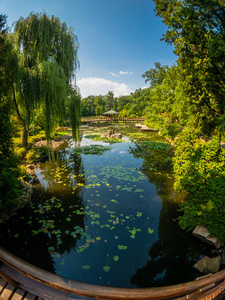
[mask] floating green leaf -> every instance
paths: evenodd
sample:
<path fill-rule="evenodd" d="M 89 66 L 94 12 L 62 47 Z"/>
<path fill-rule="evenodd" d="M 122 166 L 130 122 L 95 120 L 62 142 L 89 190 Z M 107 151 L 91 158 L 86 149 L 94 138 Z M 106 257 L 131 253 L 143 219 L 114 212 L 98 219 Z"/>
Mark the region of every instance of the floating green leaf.
<path fill-rule="evenodd" d="M 88 265 L 84 265 L 81 267 L 85 270 L 91 269 L 90 268 L 90 266 Z"/>
<path fill-rule="evenodd" d="M 103 266 L 103 270 L 106 272 L 109 272 L 110 271 L 110 267 L 108 266 Z"/>
<path fill-rule="evenodd" d="M 127 248 L 127 246 L 122 245 L 118 245 L 118 249 L 121 250 L 126 250 Z"/>
<path fill-rule="evenodd" d="M 54 251 L 56 249 L 52 246 L 51 246 L 49 247 L 48 248 L 49 251 Z"/>
<path fill-rule="evenodd" d="M 119 256 L 115 256 L 113 257 L 114 261 L 118 261 L 119 260 Z"/>
<path fill-rule="evenodd" d="M 148 229 L 148 233 L 151 234 L 155 231 L 154 230 L 149 228 Z"/>

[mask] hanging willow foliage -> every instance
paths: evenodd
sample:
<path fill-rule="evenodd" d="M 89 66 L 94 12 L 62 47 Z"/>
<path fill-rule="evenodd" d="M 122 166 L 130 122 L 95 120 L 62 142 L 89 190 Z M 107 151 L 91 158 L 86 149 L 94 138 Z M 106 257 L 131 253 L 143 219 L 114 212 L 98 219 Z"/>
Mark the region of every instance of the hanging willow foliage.
<path fill-rule="evenodd" d="M 77 53 L 79 45 L 78 40 L 71 27 L 69 29 L 65 23 L 61 23 L 59 19 L 53 16 L 50 18 L 45 13 L 41 14 L 37 14 L 31 13 L 27 19 L 21 18 L 15 23 L 13 36 L 14 44 L 19 60 L 19 80 L 14 84 L 15 104 L 20 115 L 20 119 L 26 124 L 24 130 L 28 130 L 30 122 L 36 110 L 42 111 L 45 125 L 46 139 L 50 139 L 52 130 L 56 125 L 61 125 L 65 117 L 67 100 L 70 95 L 72 79 L 75 71 L 79 64 L 77 57 Z M 80 98 L 77 93 L 75 101 L 69 101 L 70 105 L 70 111 L 73 115 L 70 118 L 74 138 L 78 137 L 78 127 L 79 121 L 74 119 L 80 118 L 79 105 Z"/>
<path fill-rule="evenodd" d="M 80 139 L 79 134 L 79 130 L 81 114 L 81 101 L 80 96 L 78 92 L 72 89 L 71 89 L 70 93 L 70 97 L 68 99 L 69 116 L 71 126 L 74 128 L 73 134 L 73 138 L 75 141 L 79 141 Z"/>

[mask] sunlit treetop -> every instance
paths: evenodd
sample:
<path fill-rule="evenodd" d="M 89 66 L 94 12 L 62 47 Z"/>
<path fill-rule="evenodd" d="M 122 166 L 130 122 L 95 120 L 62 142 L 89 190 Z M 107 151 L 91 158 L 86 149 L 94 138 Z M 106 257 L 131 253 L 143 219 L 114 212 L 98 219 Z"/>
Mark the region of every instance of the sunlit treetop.
<path fill-rule="evenodd" d="M 78 38 L 74 33 L 72 27 L 67 27 L 65 22 L 60 22 L 59 18 L 53 16 L 49 17 L 44 13 L 36 14 L 32 13 L 25 19 L 22 17 L 16 22 L 14 27 L 15 37 L 15 44 L 19 50 L 28 67 L 32 68 L 36 62 L 51 61 L 55 57 L 56 61 L 63 69 L 65 75 L 68 80 L 72 79 L 73 71 L 80 65 L 77 57 L 77 52 L 79 47 Z"/>

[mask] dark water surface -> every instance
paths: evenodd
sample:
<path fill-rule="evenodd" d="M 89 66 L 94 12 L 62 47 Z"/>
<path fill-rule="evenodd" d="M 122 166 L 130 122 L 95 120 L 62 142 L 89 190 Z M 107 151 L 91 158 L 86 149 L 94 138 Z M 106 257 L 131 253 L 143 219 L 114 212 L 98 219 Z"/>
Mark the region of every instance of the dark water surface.
<path fill-rule="evenodd" d="M 80 281 L 101 285 L 121 287 L 148 287 L 169 285 L 194 280 L 198 275 L 193 268 L 193 264 L 203 255 L 208 254 L 209 250 L 195 238 L 180 229 L 177 222 L 178 213 L 177 209 L 182 198 L 173 191 L 173 179 L 171 167 L 171 159 L 173 151 L 150 142 L 155 140 L 160 141 L 159 135 L 152 133 L 145 132 L 141 134 L 139 130 L 127 126 L 123 126 L 118 129 L 123 135 L 125 142 L 112 144 L 92 141 L 84 136 L 94 132 L 95 128 L 87 128 L 88 132 L 84 130 L 81 145 L 102 145 L 110 147 L 102 155 L 78 154 L 73 151 L 75 145 L 71 140 L 67 148 L 58 152 L 57 159 L 53 162 L 47 162 L 41 165 L 37 172 L 39 183 L 33 197 L 31 205 L 19 211 L 18 215 L 0 227 L 1 231 L 0 242 L 2 247 L 19 257 L 39 267 L 59 275 Z M 106 132 L 108 128 L 100 128 Z"/>

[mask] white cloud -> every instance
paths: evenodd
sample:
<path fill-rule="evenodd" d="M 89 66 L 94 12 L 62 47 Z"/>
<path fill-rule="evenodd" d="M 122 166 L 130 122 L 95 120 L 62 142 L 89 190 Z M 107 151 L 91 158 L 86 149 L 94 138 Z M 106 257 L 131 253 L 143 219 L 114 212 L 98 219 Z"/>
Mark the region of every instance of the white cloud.
<path fill-rule="evenodd" d="M 119 77 L 120 76 L 112 72 L 110 74 L 115 77 Z"/>
<path fill-rule="evenodd" d="M 133 74 L 133 72 L 121 71 L 119 71 L 119 74 L 123 75 L 128 74 Z"/>
<path fill-rule="evenodd" d="M 123 83 L 118 83 L 114 81 L 107 80 L 103 78 L 91 77 L 85 77 L 83 78 L 78 78 L 76 82 L 78 87 L 80 88 L 82 97 L 86 97 L 89 95 L 105 95 L 109 92 L 107 91 L 112 91 L 116 97 L 124 95 L 129 95 L 132 91 L 129 87 L 129 86 Z"/>
<path fill-rule="evenodd" d="M 142 90 L 145 89 L 149 88 L 151 86 L 145 86 L 141 87 Z"/>

